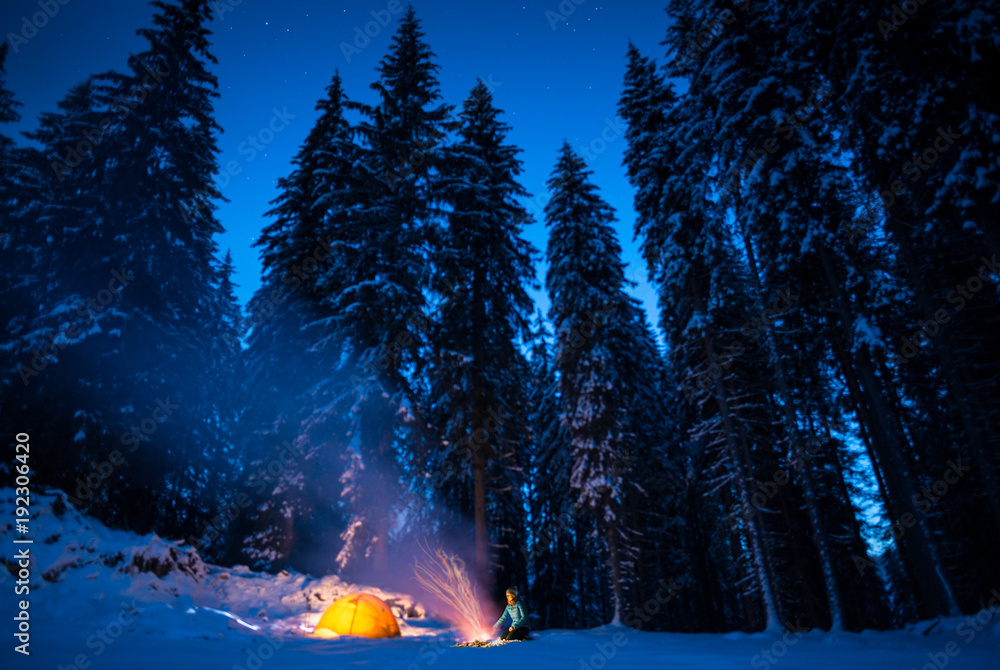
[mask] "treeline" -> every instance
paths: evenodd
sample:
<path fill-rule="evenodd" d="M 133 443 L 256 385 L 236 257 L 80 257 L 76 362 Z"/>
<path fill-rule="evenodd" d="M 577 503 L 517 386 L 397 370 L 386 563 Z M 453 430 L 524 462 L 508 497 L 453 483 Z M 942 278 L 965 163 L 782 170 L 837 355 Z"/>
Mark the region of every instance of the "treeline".
<path fill-rule="evenodd" d="M 973 2 L 901 3 L 890 8 L 863 3 L 671 3 L 662 64 L 631 47 L 620 111 L 629 124 L 626 169 L 636 191 L 637 233 L 659 294 L 667 363 L 684 395 L 679 427 L 685 435 L 690 482 L 685 517 L 696 540 L 690 543 L 696 621 L 738 621 L 748 628 L 801 625 L 856 629 L 976 610 L 1000 578 L 994 555 L 1000 546 L 998 357 L 998 169 L 997 100 L 989 91 L 989 64 L 997 64 L 998 11 Z M 861 477 L 871 480 L 883 519 L 875 542 L 885 550 L 876 558 L 867 555 L 852 491 Z M 867 458 L 865 472 L 857 472 L 859 455 Z"/>
<path fill-rule="evenodd" d="M 661 347 L 628 285 L 614 218 L 582 160 L 565 144 L 556 157 L 545 208 L 548 315 L 535 314 L 530 295 L 540 254 L 521 235 L 530 223 L 518 154 L 487 83 L 478 81 L 458 108 L 441 99 L 435 59 L 411 7 L 376 71 L 372 104 L 351 99 L 336 73 L 317 105 L 318 118 L 279 187 L 260 240 L 263 284 L 244 310 L 234 298 L 231 261 L 214 244 L 217 149 L 208 1 L 158 1 L 148 49 L 128 59 L 126 70 L 88 77 L 39 120 L 29 149 L 0 134 L 3 367 L 1 408 L 5 426 L 32 434 L 37 478 L 111 525 L 185 539 L 214 561 L 347 574 L 391 569 L 392 551 L 428 537 L 473 537 L 474 569 L 499 592 L 513 583 L 526 592 L 535 627 L 587 627 L 616 619 L 635 627 L 694 631 L 881 627 L 978 608 L 1000 576 L 991 555 L 1000 549 L 997 387 L 997 109 L 988 92 L 988 65 L 996 62 L 997 15 L 960 1 L 921 6 L 887 33 L 877 9 L 859 4 L 788 9 L 775 3 L 672 3 L 663 65 L 630 46 L 619 112 L 628 126 L 625 168 L 636 191 L 637 235 L 660 301 Z M 0 123 L 18 121 L 16 101 L 0 80 Z"/>

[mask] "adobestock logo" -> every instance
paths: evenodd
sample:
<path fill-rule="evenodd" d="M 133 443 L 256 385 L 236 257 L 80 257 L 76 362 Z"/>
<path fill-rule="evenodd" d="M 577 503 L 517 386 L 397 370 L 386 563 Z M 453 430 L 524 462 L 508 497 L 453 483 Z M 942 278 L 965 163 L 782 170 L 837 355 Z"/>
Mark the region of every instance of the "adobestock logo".
<path fill-rule="evenodd" d="M 400 0 L 390 0 L 385 9 L 369 11 L 372 19 L 363 25 L 355 25 L 352 43 L 340 42 L 339 47 L 347 63 L 351 63 L 353 57 L 359 54 L 372 43 L 373 39 L 379 36 L 382 32 L 393 20 L 394 16 L 403 12 L 403 6 Z"/>
<path fill-rule="evenodd" d="M 996 277 L 999 269 L 996 254 L 990 259 L 981 256 L 982 264 L 976 273 L 963 282 L 956 285 L 946 296 L 946 305 L 938 309 L 925 321 L 918 322 L 918 328 L 908 337 L 902 337 L 900 348 L 893 358 L 894 363 L 899 366 L 905 365 L 911 358 L 915 357 L 921 348 L 929 344 L 933 338 L 941 331 L 942 326 L 950 322 L 953 316 L 965 308 L 967 303 Z"/>
<path fill-rule="evenodd" d="M 19 33 L 8 32 L 7 39 L 14 53 L 18 53 L 20 48 L 36 36 L 41 29 L 48 25 L 49 21 L 59 14 L 61 7 L 69 4 L 70 0 L 39 0 L 36 5 L 42 10 L 32 14 L 30 18 L 26 15 L 22 17 L 21 29 Z"/>
<path fill-rule="evenodd" d="M 938 134 L 922 151 L 913 153 L 910 160 L 904 163 L 901 168 L 902 173 L 907 176 L 910 182 L 915 183 L 920 180 L 925 172 L 934 164 L 954 145 L 955 141 L 962 138 L 962 134 L 955 132 L 950 125 L 947 129 L 937 127 Z M 879 194 L 886 209 L 890 208 L 895 202 L 897 196 L 904 194 L 907 190 L 905 185 L 901 179 L 896 179 L 890 183 L 889 188 Z"/>

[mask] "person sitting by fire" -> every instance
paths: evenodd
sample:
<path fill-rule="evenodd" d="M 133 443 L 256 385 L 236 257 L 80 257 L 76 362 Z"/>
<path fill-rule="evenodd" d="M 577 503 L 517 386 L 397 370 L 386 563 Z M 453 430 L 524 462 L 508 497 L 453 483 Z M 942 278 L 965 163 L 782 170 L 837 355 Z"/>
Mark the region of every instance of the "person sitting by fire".
<path fill-rule="evenodd" d="M 499 637 L 503 640 L 525 640 L 529 633 L 526 610 L 522 600 L 518 598 L 518 592 L 516 587 L 511 587 L 506 590 L 507 605 L 503 613 L 493 627 L 493 634 L 502 629 L 507 628 Z"/>

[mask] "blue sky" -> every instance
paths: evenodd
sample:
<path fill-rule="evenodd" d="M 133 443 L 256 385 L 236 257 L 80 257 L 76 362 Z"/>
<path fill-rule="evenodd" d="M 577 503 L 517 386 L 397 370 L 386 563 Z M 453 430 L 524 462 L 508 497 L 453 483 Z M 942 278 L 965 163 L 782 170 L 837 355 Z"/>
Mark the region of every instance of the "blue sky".
<path fill-rule="evenodd" d="M 459 106 L 480 77 L 493 84 L 495 100 L 512 128 L 509 140 L 523 149 L 523 184 L 535 197 L 528 207 L 537 220 L 524 233 L 542 253 L 547 239 L 540 208 L 546 198 L 544 186 L 563 138 L 585 155 L 605 199 L 617 210 L 628 276 L 640 284 L 635 290 L 655 323 L 655 299 L 633 239 L 632 191 L 620 161 L 625 147 L 622 124 L 616 117 L 629 38 L 646 54 L 661 57 L 667 17 L 660 2 L 636 1 L 603 5 L 562 0 L 480 3 L 417 0 L 413 3 L 438 62 L 442 93 L 446 102 Z M 387 50 L 405 4 L 391 0 L 348 2 L 219 0 L 211 30 L 221 96 L 216 103 L 216 118 L 225 131 L 218 139 L 222 171 L 218 181 L 228 202 L 219 204 L 218 217 L 227 231 L 219 236 L 220 254 L 231 248 L 237 270 L 238 296 L 245 304 L 261 281 L 258 251 L 251 246 L 267 222 L 264 215 L 276 193 L 277 180 L 289 172 L 290 162 L 316 119 L 315 107 L 335 69 L 339 69 L 349 96 L 357 100 L 375 101 L 369 85 L 375 78 L 375 67 Z M 146 47 L 134 30 L 150 25 L 153 8 L 145 2 L 81 0 L 6 0 L 0 8 L 0 28 L 12 48 L 7 61 L 8 85 L 23 105 L 18 131 L 32 129 L 39 112 L 52 110 L 71 85 L 93 73 L 123 68 L 127 55 Z M 548 309 L 544 290 L 533 293 L 541 309 Z M 539 281 L 544 278 L 544 265 L 539 264 Z"/>

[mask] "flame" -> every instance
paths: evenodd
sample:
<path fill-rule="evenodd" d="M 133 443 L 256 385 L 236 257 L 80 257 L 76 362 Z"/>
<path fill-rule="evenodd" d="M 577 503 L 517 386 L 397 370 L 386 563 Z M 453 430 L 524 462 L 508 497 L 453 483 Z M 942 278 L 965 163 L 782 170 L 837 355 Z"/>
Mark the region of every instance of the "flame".
<path fill-rule="evenodd" d="M 416 559 L 413 568 L 415 576 L 422 587 L 435 596 L 449 609 L 445 614 L 469 640 L 486 641 L 491 639 L 492 630 L 485 619 L 475 592 L 475 588 L 468 577 L 464 561 L 452 554 L 448 554 L 439 548 L 432 555 L 427 548 L 421 547 L 428 560 L 424 562 Z"/>

